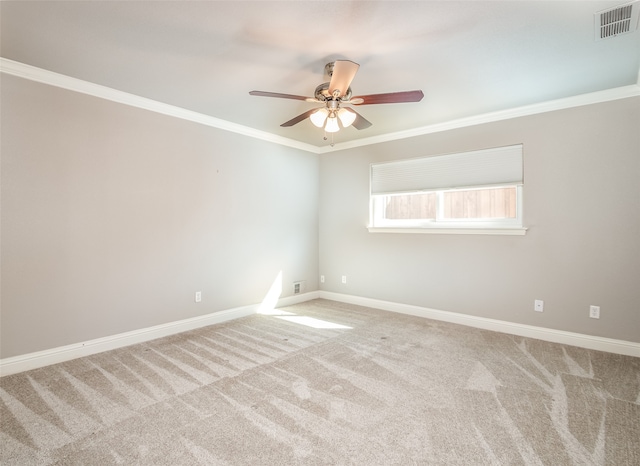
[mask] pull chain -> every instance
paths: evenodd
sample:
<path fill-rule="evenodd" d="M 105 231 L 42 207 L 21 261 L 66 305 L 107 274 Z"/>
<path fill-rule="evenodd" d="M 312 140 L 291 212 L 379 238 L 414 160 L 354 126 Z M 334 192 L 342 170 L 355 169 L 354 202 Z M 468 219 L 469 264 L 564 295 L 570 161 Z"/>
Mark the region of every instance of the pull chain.
<path fill-rule="evenodd" d="M 330 146 L 333 147 L 334 147 L 334 133 L 331 133 L 331 139 Z M 328 140 L 327 134 L 326 130 L 324 133 L 323 140 L 326 141 Z"/>
<path fill-rule="evenodd" d="M 334 133 L 331 133 L 331 139 L 330 146 L 333 147 L 334 147 Z M 323 140 L 326 141 L 328 140 L 327 133 L 325 129 L 324 133 Z"/>

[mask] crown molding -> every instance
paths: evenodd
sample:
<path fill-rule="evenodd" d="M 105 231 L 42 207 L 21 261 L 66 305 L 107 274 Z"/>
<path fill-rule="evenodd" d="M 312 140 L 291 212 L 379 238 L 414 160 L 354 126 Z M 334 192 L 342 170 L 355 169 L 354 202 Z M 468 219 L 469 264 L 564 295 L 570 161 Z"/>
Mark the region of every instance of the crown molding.
<path fill-rule="evenodd" d="M 317 154 L 321 154 L 371 145 L 494 122 L 621 99 L 640 96 L 640 72 L 636 84 L 560 99 L 478 115 L 393 133 L 350 141 L 329 146 L 316 146 L 255 129 L 200 113 L 121 91 L 0 57 L 0 72 L 127 105 L 186 120 L 234 133 Z"/>
<path fill-rule="evenodd" d="M 311 152 L 317 152 L 317 147 L 312 145 L 227 121 L 204 114 L 139 96 L 75 78 L 4 58 L 0 56 L 0 72 L 33 81 L 100 98 L 170 116 L 231 132 L 266 141 Z"/>
<path fill-rule="evenodd" d="M 326 153 L 398 140 L 472 126 L 522 117 L 561 110 L 611 101 L 640 96 L 640 74 L 639 83 L 635 85 L 631 85 L 560 99 L 483 114 L 398 132 L 367 138 L 360 139 L 337 144 L 333 147 L 323 147 L 319 153 Z"/>

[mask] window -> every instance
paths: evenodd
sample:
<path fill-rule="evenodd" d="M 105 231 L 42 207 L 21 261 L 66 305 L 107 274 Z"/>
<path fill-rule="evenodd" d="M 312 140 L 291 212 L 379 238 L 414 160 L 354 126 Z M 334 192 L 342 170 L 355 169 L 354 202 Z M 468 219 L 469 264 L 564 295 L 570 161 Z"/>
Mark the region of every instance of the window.
<path fill-rule="evenodd" d="M 518 145 L 478 151 L 404 160 L 371 165 L 371 213 L 370 232 L 379 229 L 421 230 L 425 232 L 453 232 L 494 233 L 524 234 L 522 219 L 523 163 L 522 145 Z"/>

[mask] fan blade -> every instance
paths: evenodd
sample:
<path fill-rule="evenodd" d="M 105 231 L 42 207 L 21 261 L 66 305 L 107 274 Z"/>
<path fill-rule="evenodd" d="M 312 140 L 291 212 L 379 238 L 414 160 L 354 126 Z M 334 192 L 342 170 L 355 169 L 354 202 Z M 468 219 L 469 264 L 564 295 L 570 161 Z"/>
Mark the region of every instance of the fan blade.
<path fill-rule="evenodd" d="M 345 108 L 345 109 L 355 114 L 356 115 L 356 119 L 354 121 L 351 126 L 352 126 L 358 130 L 366 129 L 367 128 L 373 125 L 372 124 L 372 123 L 365 119 L 364 117 L 354 110 L 350 108 Z"/>
<path fill-rule="evenodd" d="M 302 96 L 288 94 L 268 92 L 262 91 L 254 91 L 249 92 L 250 95 L 255 96 L 274 97 L 278 98 L 282 98 L 298 100 L 306 100 L 310 98 Z M 314 98 L 313 101 L 317 101 Z"/>
<path fill-rule="evenodd" d="M 383 104 L 390 103 L 394 103 L 417 102 L 421 101 L 424 96 L 423 92 L 420 90 L 416 90 L 412 91 L 405 91 L 392 93 L 376 94 L 354 97 L 350 99 L 349 103 L 355 105 Z"/>
<path fill-rule="evenodd" d="M 294 125 L 302 121 L 318 110 L 317 108 L 314 108 L 297 116 L 294 118 L 280 125 L 282 127 L 289 127 Z"/>
<path fill-rule="evenodd" d="M 331 96 L 337 90 L 339 93 L 338 97 L 344 96 L 347 92 L 358 70 L 360 65 L 351 61 L 345 60 L 336 60 L 334 63 L 329 89 Z"/>

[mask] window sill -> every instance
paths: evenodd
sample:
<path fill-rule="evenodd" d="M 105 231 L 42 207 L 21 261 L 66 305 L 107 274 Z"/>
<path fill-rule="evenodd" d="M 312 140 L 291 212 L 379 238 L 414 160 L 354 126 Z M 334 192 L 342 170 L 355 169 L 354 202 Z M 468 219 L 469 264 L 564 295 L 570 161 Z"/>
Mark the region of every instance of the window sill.
<path fill-rule="evenodd" d="M 371 233 L 384 233 L 437 234 L 457 234 L 480 235 L 525 235 L 527 230 L 525 227 L 515 228 L 411 228 L 383 227 L 368 227 L 368 231 Z"/>

